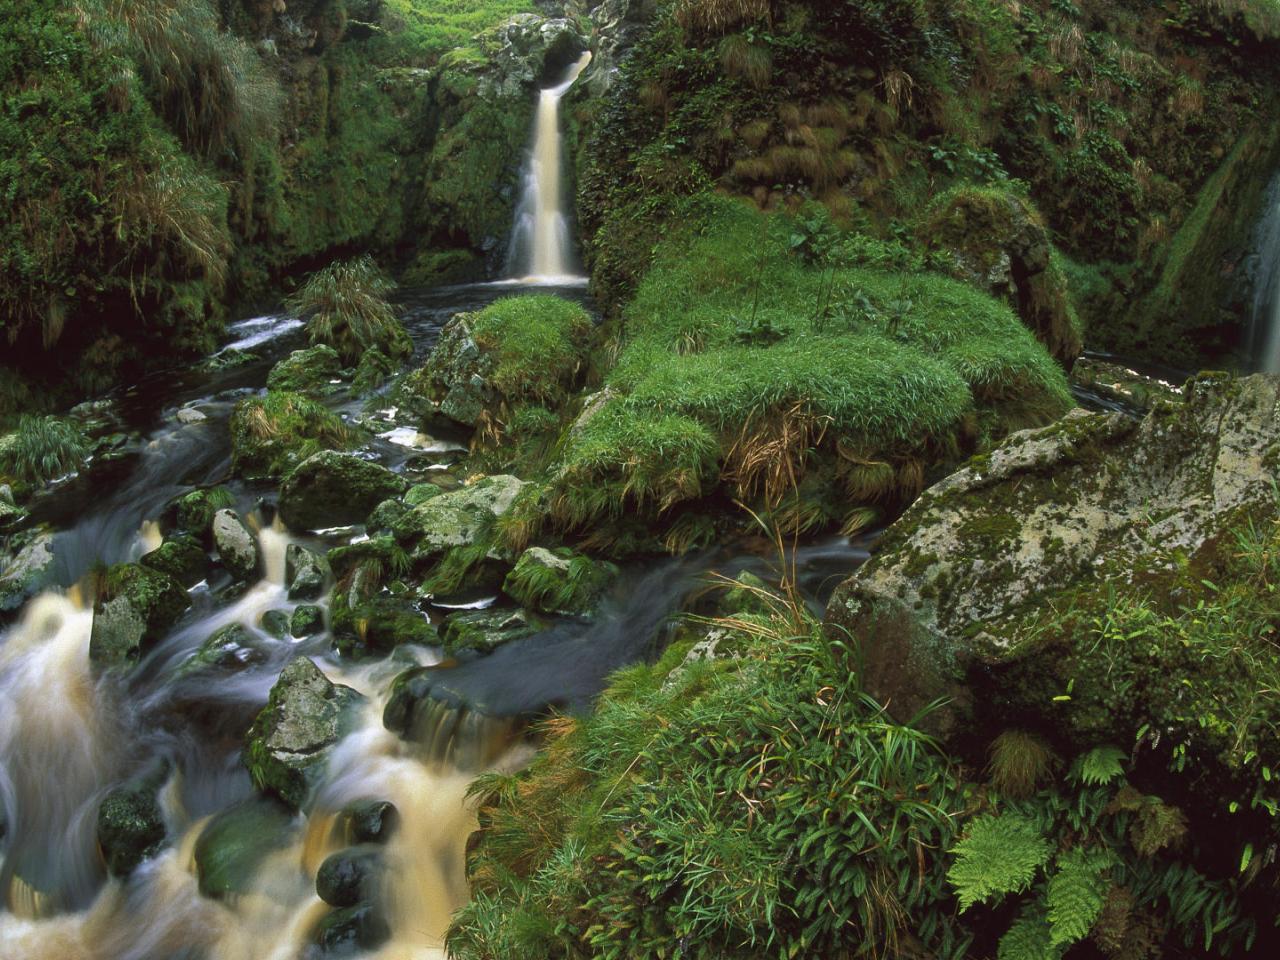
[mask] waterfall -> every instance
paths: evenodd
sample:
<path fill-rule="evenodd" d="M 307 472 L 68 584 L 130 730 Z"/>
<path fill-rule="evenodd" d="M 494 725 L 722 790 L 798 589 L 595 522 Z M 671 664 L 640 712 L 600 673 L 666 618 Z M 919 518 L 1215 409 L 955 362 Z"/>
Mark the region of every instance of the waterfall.
<path fill-rule="evenodd" d="M 1268 373 L 1280 373 L 1280 173 L 1272 181 L 1264 197 L 1264 210 L 1253 236 L 1253 296 L 1251 306 L 1249 344 L 1253 364 L 1257 370 Z"/>
<path fill-rule="evenodd" d="M 557 85 L 541 90 L 536 111 L 532 147 L 523 175 L 523 190 L 516 212 L 508 258 L 508 276 L 536 283 L 566 282 L 580 279 L 573 274 L 574 260 L 568 218 L 564 204 L 562 142 L 559 118 L 560 101 L 590 61 L 592 55 L 587 51 L 576 61 Z"/>

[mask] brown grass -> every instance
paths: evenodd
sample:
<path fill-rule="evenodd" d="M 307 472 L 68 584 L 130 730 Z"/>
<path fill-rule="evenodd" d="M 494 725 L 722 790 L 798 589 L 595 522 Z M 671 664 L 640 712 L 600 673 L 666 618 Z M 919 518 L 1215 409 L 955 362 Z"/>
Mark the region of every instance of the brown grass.
<path fill-rule="evenodd" d="M 747 499 L 760 495 L 769 508 L 777 507 L 787 495 L 795 490 L 805 470 L 805 460 L 809 451 L 821 443 L 831 418 L 815 416 L 802 401 L 785 410 L 748 418 L 726 455 L 722 479 L 734 485 L 739 497 Z"/>
<path fill-rule="evenodd" d="M 677 21 L 684 29 L 712 33 L 724 33 L 730 28 L 742 23 L 764 20 L 772 21 L 772 0 L 678 0 L 674 13 Z"/>

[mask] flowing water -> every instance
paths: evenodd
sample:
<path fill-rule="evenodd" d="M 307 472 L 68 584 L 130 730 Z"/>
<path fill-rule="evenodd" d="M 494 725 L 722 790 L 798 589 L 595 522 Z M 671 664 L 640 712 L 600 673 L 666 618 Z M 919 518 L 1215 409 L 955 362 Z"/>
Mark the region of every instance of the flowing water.
<path fill-rule="evenodd" d="M 560 84 L 541 90 L 536 110 L 532 149 L 524 171 L 524 187 L 517 209 L 508 259 L 508 275 L 530 284 L 564 284 L 586 281 L 573 273 L 575 266 L 569 216 L 564 203 L 563 139 L 560 127 L 560 102 L 590 61 L 591 53 L 585 53 L 569 69 Z"/>
<path fill-rule="evenodd" d="M 1253 293 L 1250 308 L 1249 349 L 1254 368 L 1264 373 L 1280 373 L 1280 174 L 1276 174 L 1264 196 L 1264 210 L 1253 235 L 1253 251 L 1248 265 L 1251 275 Z"/>

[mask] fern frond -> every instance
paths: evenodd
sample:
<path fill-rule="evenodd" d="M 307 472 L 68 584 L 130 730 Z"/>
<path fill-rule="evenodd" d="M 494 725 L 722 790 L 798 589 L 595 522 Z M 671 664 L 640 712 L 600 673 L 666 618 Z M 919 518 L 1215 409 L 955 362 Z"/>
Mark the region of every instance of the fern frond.
<path fill-rule="evenodd" d="M 969 825 L 966 836 L 952 849 L 957 859 L 948 872 L 947 879 L 956 888 L 961 912 L 977 903 L 1000 900 L 1007 893 L 1025 891 L 1032 882 L 1038 869 L 1048 862 L 1051 852 L 1051 844 L 1031 821 L 1015 813 L 978 816 Z"/>
<path fill-rule="evenodd" d="M 1090 931 L 1101 914 L 1108 885 L 1105 873 L 1118 862 L 1115 854 L 1110 850 L 1099 848 L 1075 848 L 1057 857 L 1055 872 L 1049 881 L 1047 894 L 1048 918 L 1051 928 L 1050 944 L 1056 946 L 1067 946 L 1084 938 Z"/>
<path fill-rule="evenodd" d="M 1001 939 L 997 951 L 997 960 L 1057 960 L 1063 954 L 1063 948 L 1052 943 L 1050 925 L 1042 907 L 1038 902 L 1024 908 L 1017 919 Z"/>
<path fill-rule="evenodd" d="M 1074 777 L 1086 785 L 1094 786 L 1107 784 L 1122 776 L 1124 771 L 1123 762 L 1129 757 L 1125 751 L 1113 745 L 1102 745 L 1081 756 L 1077 761 L 1072 772 Z"/>

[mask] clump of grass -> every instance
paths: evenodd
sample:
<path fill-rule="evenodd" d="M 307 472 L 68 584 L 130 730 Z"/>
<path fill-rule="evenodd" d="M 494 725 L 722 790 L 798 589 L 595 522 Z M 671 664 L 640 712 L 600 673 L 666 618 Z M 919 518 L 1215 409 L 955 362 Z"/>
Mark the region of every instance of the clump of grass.
<path fill-rule="evenodd" d="M 544 613 L 587 614 L 607 584 L 618 571 L 612 564 L 598 562 L 565 548 L 553 550 L 531 550 L 524 553 L 504 581 L 503 591 L 522 604 Z"/>
<path fill-rule="evenodd" d="M 70 421 L 51 416 L 24 416 L 19 417 L 15 432 L 0 439 L 0 476 L 35 487 L 78 470 L 83 466 L 89 451 L 88 441 L 78 427 Z"/>
<path fill-rule="evenodd" d="M 270 391 L 265 396 L 249 398 L 237 403 L 230 420 L 233 466 L 247 475 L 279 478 L 303 460 L 324 449 L 349 449 L 358 435 L 325 406 L 301 394 L 282 391 Z"/>
<path fill-rule="evenodd" d="M 990 768 L 992 784 L 995 788 L 1010 797 L 1023 798 L 1030 796 L 1050 775 L 1054 759 L 1053 753 L 1039 737 L 1021 730 L 1006 730 L 992 742 L 990 750 Z"/>
<path fill-rule="evenodd" d="M 478 345 L 492 356 L 491 382 L 509 402 L 529 402 L 555 405 L 575 381 L 585 358 L 593 326 L 591 318 L 579 304 L 551 295 L 540 294 L 504 298 L 476 313 L 472 323 L 472 332 Z"/>
<path fill-rule="evenodd" d="M 741 23 L 764 20 L 771 18 L 771 0 L 679 0 L 675 7 L 674 14 L 677 21 L 683 28 L 706 32 L 722 32 Z"/>
<path fill-rule="evenodd" d="M 367 350 L 377 349 L 391 358 L 402 359 L 412 354 L 412 344 L 387 299 L 394 286 L 369 256 L 349 261 L 335 263 L 311 275 L 303 286 L 285 302 L 292 313 L 307 320 L 307 334 L 312 343 L 325 343 L 337 350 L 345 363 L 356 364 Z"/>

